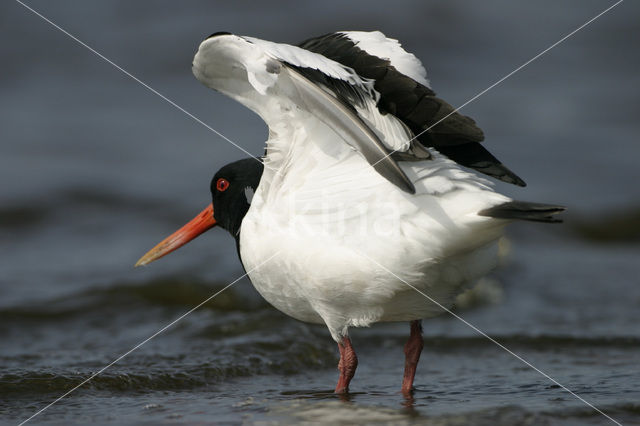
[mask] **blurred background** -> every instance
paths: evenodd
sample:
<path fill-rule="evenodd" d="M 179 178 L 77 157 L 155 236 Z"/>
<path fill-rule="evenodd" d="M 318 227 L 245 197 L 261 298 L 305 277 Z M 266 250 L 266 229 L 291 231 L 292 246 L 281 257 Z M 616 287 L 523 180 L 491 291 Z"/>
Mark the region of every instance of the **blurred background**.
<path fill-rule="evenodd" d="M 0 420 L 12 423 L 25 418 L 243 273 L 232 237 L 218 229 L 147 268 L 132 269 L 136 259 L 210 203 L 209 182 L 218 167 L 246 155 L 16 2 L 0 4 L 0 398 Z M 567 205 L 564 225 L 515 224 L 510 228 L 502 267 L 459 300 L 459 314 L 621 422 L 637 422 L 640 415 L 640 278 L 640 147 L 638 143 L 640 104 L 640 4 L 628 0 L 462 110 L 484 129 L 487 148 L 529 184 L 525 189 L 496 182 L 496 189 L 518 199 Z M 330 393 L 336 377 L 337 350 L 325 329 L 290 320 L 263 302 L 245 279 L 41 415 L 38 421 L 138 423 L 151 422 L 350 420 L 407 423 L 426 421 L 515 424 L 527 421 L 575 424 L 607 422 L 603 417 L 449 315 L 425 322 L 426 347 L 418 372 L 415 399 L 411 404 L 397 393 L 403 362 L 402 346 L 409 330 L 406 324 L 381 325 L 351 333 L 361 361 L 348 405 Z M 93 2 L 30 0 L 27 4 L 253 154 L 261 154 L 268 131 L 261 120 L 243 107 L 202 86 L 191 74 L 190 63 L 200 41 L 216 30 L 289 43 L 337 30 L 381 30 L 423 61 L 435 92 L 454 106 L 460 105 L 613 3 L 602 0 L 519 2 L 508 1 L 304 2 L 119 1 Z"/>

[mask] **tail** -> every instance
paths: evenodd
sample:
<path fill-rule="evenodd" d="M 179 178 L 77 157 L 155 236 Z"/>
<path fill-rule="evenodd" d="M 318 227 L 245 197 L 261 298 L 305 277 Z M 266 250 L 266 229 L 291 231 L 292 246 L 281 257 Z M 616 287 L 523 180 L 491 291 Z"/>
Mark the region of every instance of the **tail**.
<path fill-rule="evenodd" d="M 528 202 L 516 201 L 510 201 L 478 212 L 478 215 L 502 219 L 516 219 L 541 222 L 554 223 L 562 222 L 562 220 L 553 216 L 564 211 L 566 207 L 560 206 Z"/>

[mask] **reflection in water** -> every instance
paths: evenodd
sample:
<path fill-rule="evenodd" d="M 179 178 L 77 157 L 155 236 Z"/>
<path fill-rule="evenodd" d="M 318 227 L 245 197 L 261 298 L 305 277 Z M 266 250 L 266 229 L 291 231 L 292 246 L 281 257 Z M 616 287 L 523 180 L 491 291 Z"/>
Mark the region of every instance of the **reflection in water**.
<path fill-rule="evenodd" d="M 403 392 L 403 397 L 404 399 L 402 405 L 407 409 L 407 413 L 412 414 L 417 414 L 416 410 L 415 409 L 415 405 L 414 390 L 413 390 L 409 392 Z"/>

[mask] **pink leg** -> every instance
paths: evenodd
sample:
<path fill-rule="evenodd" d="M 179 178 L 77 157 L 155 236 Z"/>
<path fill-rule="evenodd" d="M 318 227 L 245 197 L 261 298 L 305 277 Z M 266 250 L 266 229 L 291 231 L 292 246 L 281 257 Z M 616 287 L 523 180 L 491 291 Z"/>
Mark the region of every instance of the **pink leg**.
<path fill-rule="evenodd" d="M 339 379 L 334 393 L 346 393 L 350 382 L 354 375 L 357 367 L 358 361 L 350 340 L 348 336 L 344 336 L 338 344 L 340 355 L 340 360 L 338 366 L 340 373 Z"/>
<path fill-rule="evenodd" d="M 413 390 L 413 383 L 419 359 L 424 345 L 422 337 L 422 328 L 420 320 L 411 321 L 411 330 L 409 339 L 404 347 L 405 359 L 405 365 L 402 389 L 402 393 L 407 394 Z"/>

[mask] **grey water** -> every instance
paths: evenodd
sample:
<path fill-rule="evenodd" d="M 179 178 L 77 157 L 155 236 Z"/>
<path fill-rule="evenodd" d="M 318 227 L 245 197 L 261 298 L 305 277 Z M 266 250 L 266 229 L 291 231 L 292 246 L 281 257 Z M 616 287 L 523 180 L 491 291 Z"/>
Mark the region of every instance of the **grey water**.
<path fill-rule="evenodd" d="M 138 257 L 209 204 L 209 181 L 218 167 L 247 155 L 20 5 L 6 0 L 0 7 L 0 423 L 18 424 L 244 273 L 231 236 L 215 229 L 172 255 L 145 268 L 132 269 Z M 640 124 L 640 5 L 627 0 L 463 109 L 485 130 L 487 148 L 529 183 L 526 189 L 497 183 L 495 188 L 518 199 L 563 204 L 569 208 L 563 225 L 515 224 L 509 228 L 501 267 L 461 298 L 454 312 L 622 424 L 640 424 Z M 338 351 L 325 328 L 296 322 L 268 306 L 245 278 L 34 418 L 33 424 L 276 424 L 280 423 L 397 424 L 611 424 L 607 418 L 449 314 L 424 322 L 425 343 L 412 400 L 399 394 L 408 324 L 384 324 L 350 332 L 361 362 L 348 397 L 334 396 Z M 457 107 L 613 3 L 605 0 L 574 1 L 320 2 L 88 2 L 31 0 L 26 3 L 251 153 L 260 154 L 267 135 L 265 125 L 249 111 L 196 82 L 189 68 L 198 43 L 211 33 L 222 30 L 290 43 L 340 29 L 381 30 L 423 60 L 436 93 Z"/>

